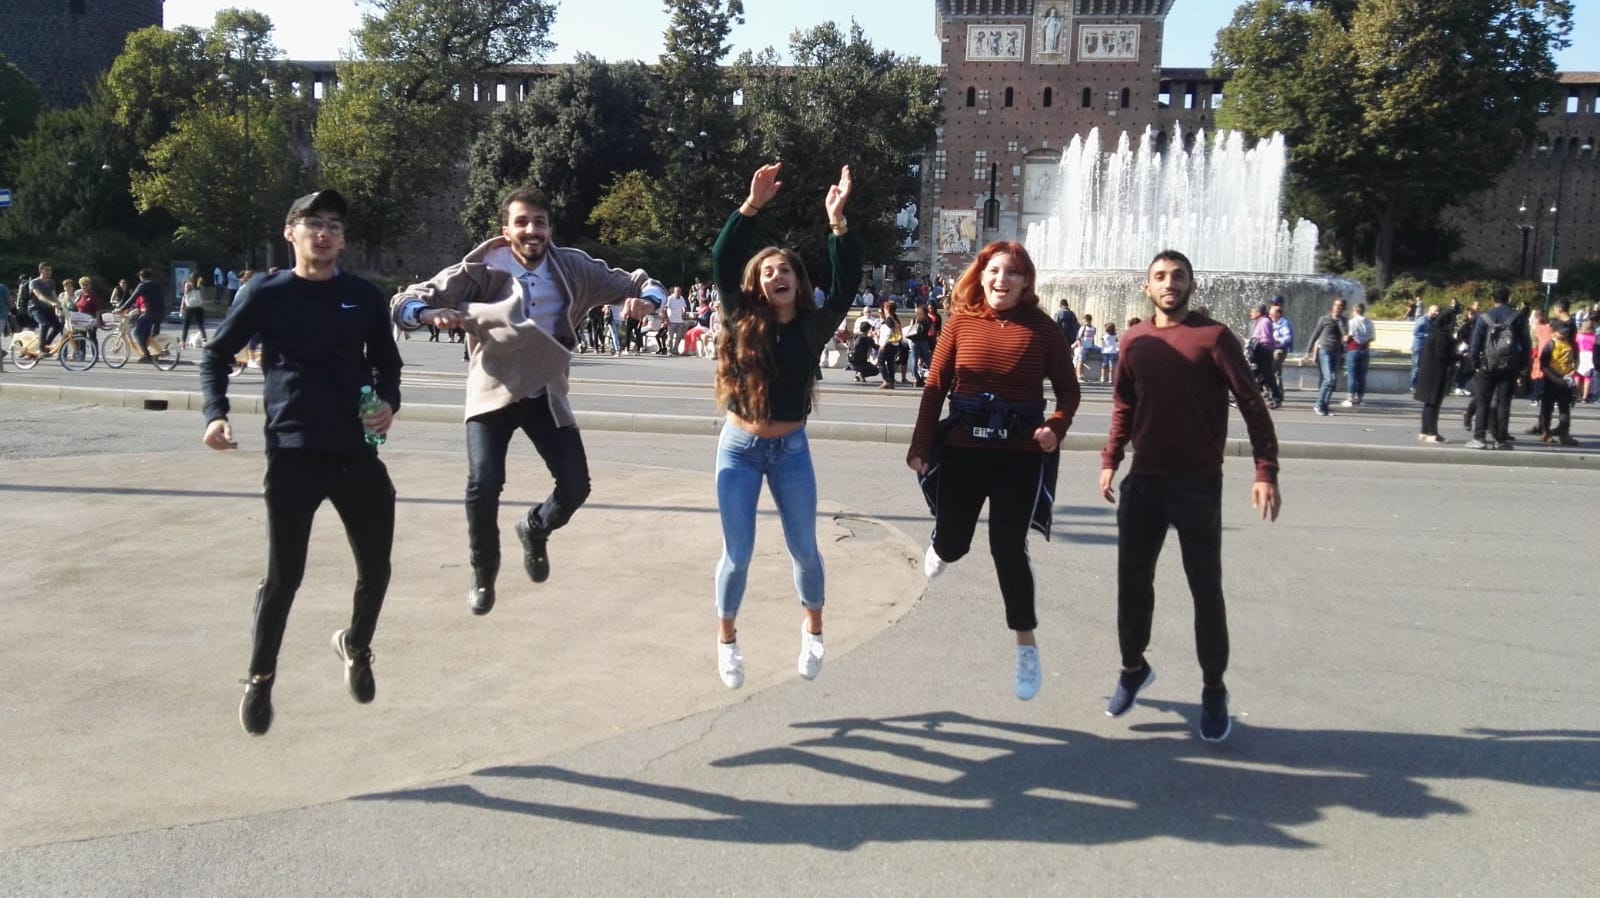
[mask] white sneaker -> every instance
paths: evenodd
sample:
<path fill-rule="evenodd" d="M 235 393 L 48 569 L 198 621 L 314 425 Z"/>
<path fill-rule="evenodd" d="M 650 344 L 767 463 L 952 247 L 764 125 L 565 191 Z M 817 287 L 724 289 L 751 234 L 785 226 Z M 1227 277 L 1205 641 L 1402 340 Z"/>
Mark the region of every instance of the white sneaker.
<path fill-rule="evenodd" d="M 1355 405 L 1354 401 L 1350 399 L 1347 399 L 1340 403 L 1342 407 L 1354 407 Z"/>
<path fill-rule="evenodd" d="M 744 669 L 742 655 L 737 642 L 729 643 L 723 643 L 719 640 L 717 644 L 718 672 L 725 685 L 731 689 L 738 689 L 744 684 Z"/>
<path fill-rule="evenodd" d="M 807 680 L 814 680 L 820 672 L 825 651 L 823 636 L 819 634 L 812 634 L 803 622 L 800 650 L 797 666 L 800 676 Z"/>
<path fill-rule="evenodd" d="M 1037 647 L 1033 645 L 1018 645 L 1015 693 L 1018 700 L 1027 701 L 1033 699 L 1039 691 L 1041 680 L 1040 662 Z"/>
<path fill-rule="evenodd" d="M 924 575 L 929 579 L 935 578 L 943 572 L 947 563 L 937 555 L 934 548 L 931 544 L 926 551 L 924 562 Z"/>

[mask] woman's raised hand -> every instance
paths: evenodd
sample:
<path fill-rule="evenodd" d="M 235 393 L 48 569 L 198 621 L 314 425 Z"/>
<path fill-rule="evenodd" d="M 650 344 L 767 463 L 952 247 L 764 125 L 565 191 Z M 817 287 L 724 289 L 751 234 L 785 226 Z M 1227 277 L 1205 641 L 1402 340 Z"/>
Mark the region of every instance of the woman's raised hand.
<path fill-rule="evenodd" d="M 752 178 L 746 204 L 757 212 L 770 202 L 783 184 L 778 179 L 782 162 L 764 165 L 757 169 Z"/>
<path fill-rule="evenodd" d="M 850 169 L 848 165 L 841 168 L 839 181 L 829 187 L 825 200 L 825 207 L 831 224 L 836 224 L 844 219 L 844 208 L 852 191 L 852 182 Z"/>

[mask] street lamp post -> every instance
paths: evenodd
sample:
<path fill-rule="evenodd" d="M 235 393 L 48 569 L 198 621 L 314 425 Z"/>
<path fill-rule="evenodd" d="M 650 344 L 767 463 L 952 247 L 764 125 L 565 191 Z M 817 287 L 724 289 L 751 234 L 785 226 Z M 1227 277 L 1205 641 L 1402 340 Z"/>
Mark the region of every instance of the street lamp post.
<path fill-rule="evenodd" d="M 255 247 L 253 237 L 253 170 L 251 162 L 252 146 L 250 135 L 250 111 L 252 87 L 254 82 L 251 67 L 253 61 L 254 47 L 246 40 L 241 40 L 239 48 L 241 70 L 241 79 L 238 85 L 243 104 L 242 203 L 244 214 L 242 237 L 242 245 L 246 258 L 246 268 L 255 269 Z M 233 83 L 233 78 L 225 71 L 219 78 L 225 83 Z"/>
<path fill-rule="evenodd" d="M 1516 227 L 1521 233 L 1521 250 L 1517 272 L 1517 278 L 1528 278 L 1528 257 L 1530 236 L 1535 226 L 1526 220 L 1528 209 L 1524 198 L 1518 208 L 1519 218 Z"/>

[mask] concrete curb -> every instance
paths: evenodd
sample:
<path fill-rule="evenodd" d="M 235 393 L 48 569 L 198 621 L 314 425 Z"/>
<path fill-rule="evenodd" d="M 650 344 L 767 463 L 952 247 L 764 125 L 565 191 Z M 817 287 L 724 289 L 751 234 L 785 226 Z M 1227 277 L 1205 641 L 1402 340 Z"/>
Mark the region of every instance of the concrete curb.
<path fill-rule="evenodd" d="M 1600 453 L 1585 451 L 1539 452 L 1503 452 L 1466 449 L 1463 444 L 1400 446 L 1281 441 L 1281 458 L 1463 465 L 1520 468 L 1600 470 Z M 95 404 L 121 408 L 197 412 L 203 408 L 199 392 L 78 387 L 0 382 L 0 398 Z M 723 425 L 722 417 L 582 411 L 576 413 L 580 427 L 591 430 L 684 435 L 717 435 Z M 806 426 L 811 438 L 909 445 L 912 425 L 812 420 Z M 405 419 L 435 423 L 461 423 L 462 406 L 406 403 L 403 410 Z M 1069 433 L 1061 446 L 1066 451 L 1099 453 L 1106 443 L 1103 435 Z M 261 414 L 261 398 L 252 396 L 229 397 L 234 413 Z M 1252 451 L 1247 439 L 1229 439 L 1225 451 L 1227 455 L 1248 458 Z"/>

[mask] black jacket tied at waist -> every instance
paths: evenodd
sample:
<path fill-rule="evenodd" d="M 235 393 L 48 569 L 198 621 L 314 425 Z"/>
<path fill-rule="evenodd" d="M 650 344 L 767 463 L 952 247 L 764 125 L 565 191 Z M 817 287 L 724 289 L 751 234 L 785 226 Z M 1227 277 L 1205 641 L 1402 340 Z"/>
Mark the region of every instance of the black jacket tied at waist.
<path fill-rule="evenodd" d="M 1013 402 L 1002 400 L 990 393 L 968 394 L 952 392 L 949 397 L 951 415 L 941 423 L 941 431 L 960 426 L 977 440 L 1002 442 L 1018 438 L 1031 438 L 1033 431 L 1043 424 L 1046 402 L 1042 399 Z"/>

